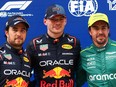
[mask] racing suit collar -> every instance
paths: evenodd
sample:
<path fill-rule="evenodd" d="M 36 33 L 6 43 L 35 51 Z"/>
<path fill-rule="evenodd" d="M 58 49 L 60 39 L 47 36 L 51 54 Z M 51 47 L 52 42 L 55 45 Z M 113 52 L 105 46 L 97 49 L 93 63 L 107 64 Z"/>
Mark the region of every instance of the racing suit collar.
<path fill-rule="evenodd" d="M 50 37 L 47 33 L 46 36 L 46 37 L 49 41 L 54 43 L 55 44 L 62 41 L 62 39 L 65 35 L 66 34 L 62 34 L 59 38 L 54 38 Z"/>
<path fill-rule="evenodd" d="M 11 46 L 7 41 L 5 44 L 5 47 L 12 51 L 13 52 L 19 54 L 19 55 L 23 53 L 24 52 L 23 48 L 19 50 L 20 49 L 16 49 Z"/>
<path fill-rule="evenodd" d="M 100 52 L 106 50 L 108 46 L 109 43 L 110 45 L 110 39 L 108 37 L 108 41 L 106 45 L 100 48 L 99 48 L 93 44 L 94 49 L 98 52 Z"/>

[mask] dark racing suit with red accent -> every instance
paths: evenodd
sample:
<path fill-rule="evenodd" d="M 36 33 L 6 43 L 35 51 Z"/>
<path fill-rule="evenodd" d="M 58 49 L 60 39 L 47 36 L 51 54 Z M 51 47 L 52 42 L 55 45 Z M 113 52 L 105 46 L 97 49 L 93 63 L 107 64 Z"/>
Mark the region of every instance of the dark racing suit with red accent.
<path fill-rule="evenodd" d="M 27 52 L 29 55 L 31 59 L 32 64 L 31 62 L 33 68 L 34 68 L 35 73 L 35 77 L 38 83 L 37 87 L 74 87 L 74 85 L 76 81 L 74 81 L 75 74 L 74 74 L 76 70 L 79 71 L 80 57 L 80 53 L 81 47 L 80 49 L 80 44 L 79 40 L 78 40 L 74 37 L 67 34 L 63 34 L 59 39 L 54 39 L 50 37 L 46 34 L 32 40 L 27 47 Z"/>
<path fill-rule="evenodd" d="M 30 73 L 31 69 L 30 66 L 30 62 L 27 56 L 26 57 L 27 53 L 26 55 L 23 50 L 17 50 L 12 47 L 7 43 L 6 43 L 1 47 L 0 52 L 0 87 L 28 87 L 30 77 Z"/>

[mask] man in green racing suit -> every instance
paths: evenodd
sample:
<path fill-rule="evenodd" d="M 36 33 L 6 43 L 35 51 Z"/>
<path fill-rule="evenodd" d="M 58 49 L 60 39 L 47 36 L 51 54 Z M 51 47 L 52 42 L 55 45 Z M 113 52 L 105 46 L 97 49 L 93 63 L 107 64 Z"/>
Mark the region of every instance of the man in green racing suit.
<path fill-rule="evenodd" d="M 107 15 L 106 15 L 102 13 L 98 13 L 91 15 L 88 22 L 89 33 L 93 41 L 93 44 L 89 47 L 81 51 L 82 65 L 83 69 L 87 72 L 86 73 L 88 85 L 90 87 L 116 87 L 116 41 L 111 40 L 109 37 L 109 23 Z"/>

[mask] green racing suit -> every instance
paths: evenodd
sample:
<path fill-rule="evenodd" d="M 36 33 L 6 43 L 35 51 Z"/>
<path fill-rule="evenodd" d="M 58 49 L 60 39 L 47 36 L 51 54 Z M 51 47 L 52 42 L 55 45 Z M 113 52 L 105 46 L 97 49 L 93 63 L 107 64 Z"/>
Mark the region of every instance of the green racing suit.
<path fill-rule="evenodd" d="M 108 41 L 108 42 L 104 47 L 100 48 L 97 47 L 93 44 L 89 47 L 81 51 L 82 65 L 83 68 L 86 72 L 86 76 L 88 84 L 89 87 L 116 87 L 116 41 L 114 41 L 109 38 Z"/>

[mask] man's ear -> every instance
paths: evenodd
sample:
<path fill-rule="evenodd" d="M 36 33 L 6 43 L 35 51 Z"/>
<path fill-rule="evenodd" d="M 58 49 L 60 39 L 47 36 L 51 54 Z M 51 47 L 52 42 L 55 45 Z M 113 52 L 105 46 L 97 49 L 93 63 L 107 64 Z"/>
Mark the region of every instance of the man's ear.
<path fill-rule="evenodd" d="M 46 22 L 47 18 L 46 20 L 44 17 L 43 22 L 46 26 L 47 25 Z"/>
<path fill-rule="evenodd" d="M 9 31 L 5 30 L 5 35 L 8 36 L 8 32 Z"/>

